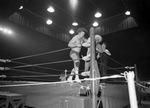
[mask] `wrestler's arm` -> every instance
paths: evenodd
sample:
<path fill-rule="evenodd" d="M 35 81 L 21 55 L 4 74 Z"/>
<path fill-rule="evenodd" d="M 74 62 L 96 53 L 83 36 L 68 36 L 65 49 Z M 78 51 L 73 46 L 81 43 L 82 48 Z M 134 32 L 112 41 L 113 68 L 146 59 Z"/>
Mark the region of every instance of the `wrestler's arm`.
<path fill-rule="evenodd" d="M 96 51 L 99 53 L 103 53 L 104 52 L 101 45 L 99 44 L 97 44 L 96 47 Z"/>
<path fill-rule="evenodd" d="M 73 37 L 68 44 L 68 47 L 73 48 L 77 47 L 81 47 L 81 45 L 79 44 L 77 44 L 76 39 L 76 37 Z"/>
<path fill-rule="evenodd" d="M 90 48 L 88 48 L 86 56 L 82 57 L 82 60 L 86 61 L 90 60 Z"/>
<path fill-rule="evenodd" d="M 82 60 L 87 61 L 91 60 L 90 59 L 90 54 L 85 55 L 87 56 L 82 57 Z"/>
<path fill-rule="evenodd" d="M 90 43 L 88 42 L 86 42 L 81 45 L 84 47 L 90 47 Z"/>
<path fill-rule="evenodd" d="M 104 51 L 107 55 L 111 56 L 111 54 L 108 49 L 104 49 L 106 50 Z"/>
<path fill-rule="evenodd" d="M 82 44 L 83 47 L 90 47 L 90 37 L 87 41 Z"/>
<path fill-rule="evenodd" d="M 103 47 L 102 50 L 102 52 L 106 53 L 107 55 L 111 56 L 111 54 L 109 50 Z"/>

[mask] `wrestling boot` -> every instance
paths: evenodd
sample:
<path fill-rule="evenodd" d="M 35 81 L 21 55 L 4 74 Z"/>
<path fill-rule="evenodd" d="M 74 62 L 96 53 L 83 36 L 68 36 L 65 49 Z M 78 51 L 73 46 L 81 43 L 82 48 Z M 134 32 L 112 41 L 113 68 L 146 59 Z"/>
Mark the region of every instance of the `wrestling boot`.
<path fill-rule="evenodd" d="M 75 73 L 75 71 L 76 70 L 72 69 L 70 74 L 67 80 L 69 82 L 73 82 L 73 80 L 72 80 Z"/>
<path fill-rule="evenodd" d="M 81 80 L 79 78 L 79 71 L 77 70 L 75 70 L 75 80 L 76 82 L 81 83 Z"/>

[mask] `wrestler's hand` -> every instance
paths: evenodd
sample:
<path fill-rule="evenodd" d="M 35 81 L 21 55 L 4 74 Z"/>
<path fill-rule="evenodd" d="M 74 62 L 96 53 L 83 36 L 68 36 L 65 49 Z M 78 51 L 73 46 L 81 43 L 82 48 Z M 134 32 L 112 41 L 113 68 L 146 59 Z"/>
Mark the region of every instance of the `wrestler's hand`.
<path fill-rule="evenodd" d="M 88 55 L 81 58 L 83 59 L 81 60 L 88 61 L 90 60 L 90 56 Z"/>
<path fill-rule="evenodd" d="M 100 53 L 97 54 L 97 59 L 101 58 L 100 57 Z"/>
<path fill-rule="evenodd" d="M 109 50 L 105 49 L 105 53 L 110 56 L 111 56 L 111 52 L 110 54 Z"/>

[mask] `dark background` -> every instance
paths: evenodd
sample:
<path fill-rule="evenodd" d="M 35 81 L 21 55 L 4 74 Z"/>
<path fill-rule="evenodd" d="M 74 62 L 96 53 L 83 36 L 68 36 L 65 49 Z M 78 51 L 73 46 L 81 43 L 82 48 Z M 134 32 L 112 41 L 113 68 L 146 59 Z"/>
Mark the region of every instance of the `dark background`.
<path fill-rule="evenodd" d="M 23 78 L 23 77 L 20 78 L 16 76 L 37 75 L 60 75 L 65 69 L 70 70 L 71 70 L 73 66 L 72 61 L 65 62 L 61 63 L 59 63 L 59 61 L 70 60 L 69 53 L 70 49 L 69 49 L 62 51 L 58 51 L 60 50 L 68 48 L 67 45 L 68 43 L 56 39 L 42 34 L 18 25 L 7 22 L 11 26 L 17 31 L 16 35 L 13 37 L 8 37 L 8 36 L 1 33 L 0 40 L 0 48 L 1 54 L 0 52 L 1 59 L 12 59 L 20 57 L 28 56 L 45 52 L 49 52 L 57 50 L 56 51 L 56 52 L 44 55 L 43 55 L 16 60 L 17 61 L 22 63 L 33 64 L 45 63 L 54 62 L 58 62 L 58 63 L 43 65 L 45 67 L 52 68 L 52 70 L 47 69 L 42 69 L 38 67 L 20 68 L 19 69 L 27 70 L 28 72 L 12 70 L 6 71 L 1 71 L 1 74 L 3 74 L 10 76 L 14 76 L 16 77 L 11 77 L 15 80 L 36 80 L 49 81 L 58 80 L 59 76 L 53 79 L 53 78 L 49 76 L 46 78 L 41 77 L 33 78 L 28 77 Z M 126 66 L 132 66 L 137 65 L 137 69 L 138 75 L 141 80 L 149 80 L 149 71 L 148 69 L 150 65 L 149 60 L 150 62 L 150 58 L 149 49 L 150 49 L 149 42 L 149 32 L 137 27 L 131 29 L 118 32 L 103 36 L 104 41 L 106 42 L 109 50 L 112 54 L 112 55 L 109 59 L 108 66 L 112 68 L 116 68 Z M 2 63 L 1 66 L 11 67 L 21 65 L 23 64 L 21 64 L 10 62 L 12 63 Z M 124 72 L 124 70 L 114 70 L 110 69 L 112 70 L 108 70 L 108 74 L 112 74 L 117 73 Z M 86 48 L 82 48 L 81 55 L 85 55 Z M 84 66 L 84 62 L 82 60 L 81 63 L 81 69 L 79 70 L 83 70 Z"/>
<path fill-rule="evenodd" d="M 112 0 L 95 0 L 91 2 L 91 0 L 87 1 L 88 0 L 80 2 L 81 7 L 78 9 L 85 10 L 75 14 L 82 23 L 80 26 L 85 26 L 92 22 L 91 20 L 92 18 L 86 16 L 92 16 L 95 8 L 92 3 L 96 4 L 96 7 L 100 7 L 106 14 L 104 14 L 103 19 L 106 19 L 115 15 L 119 14 L 123 12 L 127 9 L 131 10 L 132 16 L 138 24 L 138 27 L 136 27 L 109 34 L 103 36 L 104 41 L 108 43 L 108 48 L 112 54 L 111 58 L 109 62 L 108 66 L 113 68 L 117 67 L 137 65 L 137 69 L 138 77 L 142 80 L 150 80 L 149 77 L 150 55 L 149 51 L 150 47 L 150 32 L 149 23 L 150 19 L 148 14 L 149 10 L 149 3 L 145 0 L 114 0 L 112 3 Z M 42 53 L 67 48 L 67 43 L 46 35 L 14 23 L 8 20 L 9 16 L 16 12 L 21 13 L 18 9 L 21 5 L 24 5 L 26 9 L 30 9 L 37 14 L 43 17 L 44 15 L 43 8 L 47 4 L 47 0 L 4 0 L 0 0 L 0 23 L 4 25 L 8 25 L 12 27 L 16 32 L 14 37 L 10 37 L 0 32 L 0 58 L 5 59 L 11 59 L 19 57 Z M 0 74 L 8 76 L 6 80 L 30 80 L 47 81 L 51 81 L 58 80 L 59 76 L 54 77 L 48 76 L 52 74 L 59 75 L 66 69 L 71 70 L 73 66 L 72 62 L 68 62 L 51 64 L 49 65 L 44 65 L 44 67 L 56 69 L 57 70 L 42 69 L 38 67 L 21 68 L 27 71 L 17 70 L 0 71 Z M 32 58 L 33 57 L 26 59 L 18 60 L 18 62 L 28 63 L 28 64 L 52 62 L 57 61 L 69 60 L 69 50 L 65 50 L 67 51 L 62 51 L 58 53 L 48 54 L 43 56 L 39 56 Z M 68 14 L 65 16 L 66 13 L 60 16 L 58 16 L 62 11 L 61 10 L 59 14 L 57 13 L 53 19 L 56 19 L 57 23 L 65 28 L 69 28 L 68 24 L 72 22 L 72 20 Z M 51 1 L 59 6 L 61 5 L 63 9 L 66 9 L 65 0 L 63 3 L 57 0 Z M 1 66 L 18 66 L 18 63 L 1 63 Z M 111 74 L 123 72 L 125 70 L 120 70 L 116 72 L 116 70 L 109 70 L 108 73 Z M 39 22 L 39 18 L 36 17 L 29 14 L 28 18 L 34 18 L 31 21 L 36 19 L 37 22 Z M 86 49 L 82 49 L 81 55 L 83 55 Z M 81 71 L 84 65 L 82 60 L 81 63 Z M 52 29 L 57 33 L 57 27 Z M 47 77 L 41 77 L 43 75 L 47 75 Z M 90 25 L 86 28 L 89 30 Z M 36 77 L 35 75 L 41 75 L 39 78 L 39 76 Z M 69 31 L 61 30 L 67 32 Z M 40 19 L 40 23 L 42 22 Z M 114 62 L 117 61 L 118 63 Z"/>

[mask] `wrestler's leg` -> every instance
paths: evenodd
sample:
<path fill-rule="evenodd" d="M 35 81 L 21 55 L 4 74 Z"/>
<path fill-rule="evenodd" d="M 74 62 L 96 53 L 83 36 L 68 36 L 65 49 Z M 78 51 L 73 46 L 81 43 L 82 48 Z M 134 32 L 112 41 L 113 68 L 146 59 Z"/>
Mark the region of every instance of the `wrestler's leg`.
<path fill-rule="evenodd" d="M 76 61 L 74 62 L 75 72 L 75 80 L 78 82 L 80 82 L 79 75 L 79 71 L 80 61 Z"/>
<path fill-rule="evenodd" d="M 80 64 L 79 53 L 74 51 L 71 51 L 70 54 L 71 59 L 72 58 L 74 65 L 74 72 L 76 75 L 75 76 L 75 80 L 79 81 L 79 74 L 78 76 L 79 72 L 79 68 Z"/>
<path fill-rule="evenodd" d="M 90 61 L 85 61 L 84 68 L 84 72 L 81 73 L 82 76 L 90 76 Z"/>
<path fill-rule="evenodd" d="M 74 67 L 71 71 L 71 72 L 67 80 L 67 81 L 72 82 L 73 77 L 75 73 Z"/>
<path fill-rule="evenodd" d="M 68 77 L 67 81 L 71 82 L 74 75 L 75 73 L 75 79 L 77 82 L 81 82 L 80 81 L 78 73 L 79 75 L 79 69 L 80 61 L 76 61 L 75 59 L 74 63 L 74 67 L 71 72 L 69 77 Z"/>
<path fill-rule="evenodd" d="M 71 50 L 70 52 L 70 56 L 73 61 L 74 68 L 72 69 L 70 74 L 67 80 L 67 81 L 72 82 L 73 77 L 75 73 L 75 66 L 74 59 L 76 59 L 77 55 L 76 57 L 76 52 L 75 52 Z"/>
<path fill-rule="evenodd" d="M 90 67 L 90 61 L 85 61 L 84 69 L 84 73 L 85 72 L 89 71 Z"/>

